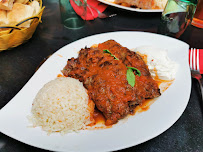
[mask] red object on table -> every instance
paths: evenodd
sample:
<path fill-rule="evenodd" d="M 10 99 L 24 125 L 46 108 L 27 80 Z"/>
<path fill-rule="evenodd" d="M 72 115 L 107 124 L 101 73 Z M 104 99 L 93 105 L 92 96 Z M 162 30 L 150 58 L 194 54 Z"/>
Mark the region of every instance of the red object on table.
<path fill-rule="evenodd" d="M 199 70 L 200 74 L 203 74 L 203 49 L 199 49 Z M 189 50 L 189 63 L 190 65 L 194 63 L 190 63 L 190 51 L 192 50 Z M 196 60 L 198 56 L 196 52 Z M 196 66 L 198 66 L 197 64 Z M 196 50 L 197 50 L 197 49 L 196 48 Z"/>
<path fill-rule="evenodd" d="M 93 20 L 98 17 L 98 11 L 102 13 L 107 7 L 107 5 L 103 4 L 100 2 L 96 0 L 87 0 L 87 5 L 86 12 L 85 14 L 84 9 L 85 11 L 84 6 L 78 6 L 75 2 L 74 0 L 70 0 L 70 3 L 77 14 L 84 20 Z M 81 0 L 77 0 L 79 1 Z"/>

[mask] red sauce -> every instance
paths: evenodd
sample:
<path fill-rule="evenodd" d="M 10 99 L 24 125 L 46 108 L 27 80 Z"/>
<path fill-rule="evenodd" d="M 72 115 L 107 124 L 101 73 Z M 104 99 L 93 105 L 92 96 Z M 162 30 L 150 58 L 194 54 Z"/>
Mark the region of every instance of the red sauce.
<path fill-rule="evenodd" d="M 94 111 L 93 117 L 95 121 L 95 124 L 102 124 L 100 123 L 105 124 L 106 119 L 105 118 L 101 112 L 96 109 Z"/>
<path fill-rule="evenodd" d="M 95 74 L 94 81 L 99 83 L 86 83 L 92 85 L 87 85 L 86 88 L 91 99 L 93 99 L 95 103 L 100 111 L 103 107 L 107 107 L 110 109 L 113 104 L 111 111 L 113 111 L 111 117 L 106 119 L 104 117 L 98 110 L 94 109 L 93 117 L 96 122 L 89 126 L 93 126 L 97 124 L 111 125 L 117 122 L 118 119 L 122 118 L 128 114 L 127 108 L 129 108 L 128 101 L 136 101 L 136 98 L 140 97 L 140 101 L 142 103 L 135 109 L 135 113 L 138 112 L 142 112 L 148 110 L 150 106 L 156 99 L 146 100 L 142 102 L 143 99 L 142 97 L 147 97 L 146 90 L 139 87 L 150 81 L 152 86 L 158 90 L 158 84 L 160 85 L 163 81 L 156 77 L 156 82 L 149 76 L 145 76 L 145 74 L 141 75 L 140 77 L 136 75 L 136 85 L 132 88 L 127 88 L 126 85 L 127 79 L 126 81 L 127 66 L 128 62 L 132 64 L 133 67 L 137 67 L 142 73 L 146 73 L 145 68 L 146 64 L 143 64 L 143 60 L 141 60 L 135 55 L 132 57 L 131 55 L 126 56 L 125 65 L 122 60 L 114 60 L 111 55 L 102 53 L 106 46 L 100 45 L 98 46 L 100 51 L 92 49 L 90 50 L 84 50 L 89 52 L 85 57 L 83 50 L 81 50 L 81 56 L 79 59 L 79 63 L 74 70 L 70 71 L 68 75 L 74 77 L 78 78 L 81 82 L 86 81 L 91 81 L 87 78 L 92 78 Z M 118 58 L 122 58 L 120 51 L 118 46 L 115 48 L 111 49 L 111 53 L 115 55 Z M 99 66 L 105 63 L 112 63 L 107 66 Z M 77 64 L 71 60 L 68 62 L 72 65 Z M 82 74 L 84 68 L 87 69 L 84 74 L 80 75 Z M 102 89 L 104 84 L 106 90 L 104 92 Z M 101 55 L 103 57 L 101 61 L 100 59 Z M 133 57 L 137 57 L 136 61 Z M 100 65 L 98 65 L 98 61 L 100 61 Z M 111 103 L 106 101 L 110 100 Z M 146 61 L 146 55 L 144 59 Z"/>
<path fill-rule="evenodd" d="M 152 99 L 146 99 L 146 100 L 141 103 L 143 104 L 138 105 L 135 109 L 133 114 L 131 115 L 136 115 L 134 114 L 144 112 L 148 110 L 149 110 L 150 106 L 159 98 L 156 98 Z M 157 83 L 159 87 L 160 87 L 164 82 L 165 86 L 161 88 L 162 93 L 167 90 L 172 83 L 174 81 L 171 81 L 159 79 L 157 72 L 156 73 L 156 77 L 155 75 L 154 79 Z M 104 116 L 101 112 L 96 109 L 95 110 L 93 116 L 93 117 L 95 121 L 95 123 L 91 126 L 98 124 L 104 124 L 105 126 L 105 122 L 106 120 Z M 142 56 L 144 60 L 145 62 L 147 58 L 147 56 Z M 112 91 L 116 91 L 116 88 L 115 86 L 115 90 Z M 142 80 L 141 78 L 140 80 Z M 114 83 L 116 83 L 115 81 Z"/>
<path fill-rule="evenodd" d="M 105 125 L 106 119 L 102 113 L 98 110 L 95 108 L 94 111 L 93 115 L 94 123 L 87 125 L 93 127 L 90 129 L 103 129 L 110 128 L 113 126 L 111 125 L 107 125 L 109 126 Z"/>
<path fill-rule="evenodd" d="M 150 107 L 158 98 L 153 98 L 155 99 L 146 99 L 146 100 L 141 103 L 143 104 L 138 105 L 135 109 L 134 114 L 147 111 Z M 173 82 L 174 81 L 171 81 L 163 80 L 159 79 L 154 80 L 156 81 L 159 87 L 164 83 L 165 85 L 161 87 L 161 93 L 165 92 Z"/>
<path fill-rule="evenodd" d="M 157 98 L 153 99 L 147 99 L 141 104 L 136 107 L 133 115 L 137 113 L 139 113 L 147 111 L 150 107 L 156 100 Z"/>
<path fill-rule="evenodd" d="M 57 77 L 66 77 L 64 75 L 60 74 L 58 74 Z"/>
<path fill-rule="evenodd" d="M 56 54 L 60 57 L 64 57 L 62 55 L 58 54 Z"/>

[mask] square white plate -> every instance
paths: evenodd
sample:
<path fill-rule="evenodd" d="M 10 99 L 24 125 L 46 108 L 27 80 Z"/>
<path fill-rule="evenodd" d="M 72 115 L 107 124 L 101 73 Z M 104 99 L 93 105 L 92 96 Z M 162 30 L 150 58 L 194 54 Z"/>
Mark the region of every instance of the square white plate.
<path fill-rule="evenodd" d="M 0 131 L 9 136 L 24 143 L 37 147 L 50 150 L 57 151 L 111 151 L 125 148 L 139 144 L 157 136 L 173 125 L 178 119 L 186 108 L 189 99 L 191 88 L 191 79 L 188 61 L 188 52 L 189 46 L 185 43 L 175 39 L 161 35 L 143 32 L 114 32 L 110 33 L 106 33 L 87 37 L 72 43 L 60 49 L 45 62 L 16 96 L 5 106 L 0 111 Z M 48 136 L 46 132 L 42 131 L 40 127 L 34 128 L 28 128 L 29 124 L 27 116 L 31 114 L 31 108 L 33 100 L 39 89 L 43 87 L 44 84 L 51 80 L 55 79 L 66 64 L 68 58 L 77 57 L 78 51 L 86 46 L 89 47 L 95 44 L 101 43 L 110 39 L 114 39 L 123 46 L 131 49 L 143 45 L 154 45 L 168 50 L 168 56 L 179 64 L 179 69 L 176 75 L 176 78 L 173 84 L 151 105 L 149 110 L 145 112 L 131 116 L 126 120 L 120 121 L 111 128 L 98 130 L 84 130 L 77 133 L 72 133 L 62 136 L 59 134 L 52 134 Z"/>

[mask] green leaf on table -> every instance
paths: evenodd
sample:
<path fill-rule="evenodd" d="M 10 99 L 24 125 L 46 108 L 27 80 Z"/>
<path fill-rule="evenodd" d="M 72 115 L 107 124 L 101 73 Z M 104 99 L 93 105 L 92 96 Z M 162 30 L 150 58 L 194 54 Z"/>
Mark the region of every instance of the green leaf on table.
<path fill-rule="evenodd" d="M 114 57 L 115 60 L 120 60 L 108 50 L 103 50 L 104 53 L 108 53 L 109 54 L 113 57 Z"/>
<path fill-rule="evenodd" d="M 128 68 L 127 71 L 127 80 L 129 84 L 133 87 L 134 87 L 135 83 L 135 76 L 132 69 Z"/>

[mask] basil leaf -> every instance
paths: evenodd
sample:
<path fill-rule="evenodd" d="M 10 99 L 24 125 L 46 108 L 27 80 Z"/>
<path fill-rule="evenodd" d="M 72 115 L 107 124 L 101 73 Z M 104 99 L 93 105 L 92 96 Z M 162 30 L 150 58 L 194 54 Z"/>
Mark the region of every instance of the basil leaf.
<path fill-rule="evenodd" d="M 133 69 L 131 70 L 136 71 L 136 75 L 141 76 L 141 72 L 136 68 L 132 67 L 126 67 L 129 69 Z"/>
<path fill-rule="evenodd" d="M 112 53 L 108 50 L 103 50 L 104 53 L 108 53 L 110 54 Z"/>
<path fill-rule="evenodd" d="M 109 54 L 113 57 L 114 57 L 115 60 L 120 60 L 108 50 L 103 50 L 104 53 L 108 53 Z"/>
<path fill-rule="evenodd" d="M 132 69 L 130 68 L 128 68 L 127 71 L 127 80 L 129 84 L 133 87 L 134 87 L 135 83 L 135 76 Z"/>
<path fill-rule="evenodd" d="M 118 58 L 113 55 L 110 56 L 113 56 L 115 60 L 120 60 Z"/>

